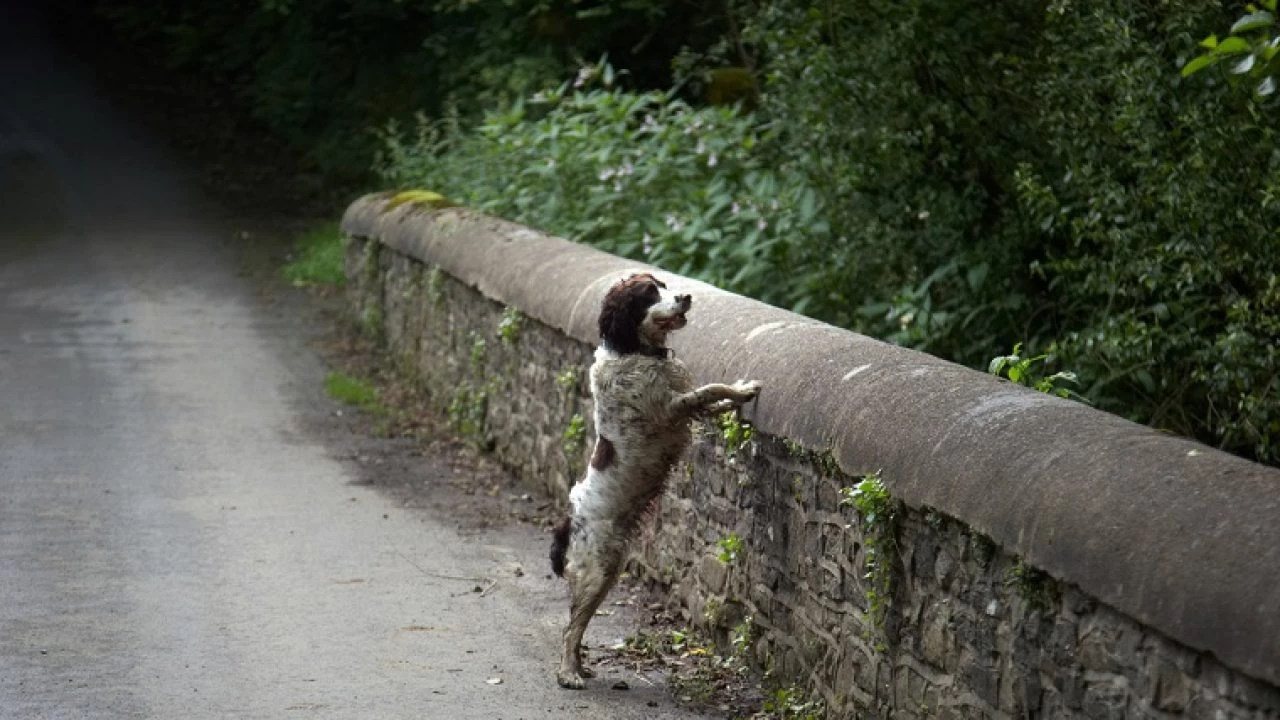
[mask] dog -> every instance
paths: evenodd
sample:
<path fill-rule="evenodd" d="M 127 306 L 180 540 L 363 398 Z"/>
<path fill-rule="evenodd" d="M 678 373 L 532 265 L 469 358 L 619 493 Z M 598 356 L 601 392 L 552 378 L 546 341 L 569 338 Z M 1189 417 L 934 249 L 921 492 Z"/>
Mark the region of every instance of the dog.
<path fill-rule="evenodd" d="M 666 480 L 691 441 L 691 420 L 697 416 L 725 411 L 757 398 L 760 383 L 708 384 L 695 389 L 691 374 L 665 345 L 669 334 L 685 327 L 693 299 L 687 294 L 674 295 L 654 275 L 642 272 L 616 282 L 605 295 L 599 317 L 600 344 L 589 372 L 591 394 L 595 402 L 596 441 L 585 477 L 570 492 L 571 513 L 556 526 L 550 556 L 553 571 L 568 581 L 571 593 L 570 621 L 563 635 L 563 652 L 557 675 L 559 686 L 580 690 L 595 673 L 582 665 L 581 642 L 585 629 L 626 564 L 629 543 L 645 515 L 663 493 Z"/>

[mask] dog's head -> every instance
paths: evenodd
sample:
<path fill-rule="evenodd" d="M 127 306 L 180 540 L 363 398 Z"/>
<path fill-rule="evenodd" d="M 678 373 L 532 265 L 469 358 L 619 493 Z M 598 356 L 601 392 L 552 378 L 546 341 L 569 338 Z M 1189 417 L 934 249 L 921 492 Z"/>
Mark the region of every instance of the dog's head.
<path fill-rule="evenodd" d="M 618 354 L 639 353 L 665 355 L 665 343 L 668 334 L 687 325 L 687 313 L 691 307 L 691 297 L 687 295 L 675 295 L 666 290 L 666 285 L 648 273 L 640 273 L 616 282 L 605 296 L 599 318 L 600 336 L 605 347 Z"/>

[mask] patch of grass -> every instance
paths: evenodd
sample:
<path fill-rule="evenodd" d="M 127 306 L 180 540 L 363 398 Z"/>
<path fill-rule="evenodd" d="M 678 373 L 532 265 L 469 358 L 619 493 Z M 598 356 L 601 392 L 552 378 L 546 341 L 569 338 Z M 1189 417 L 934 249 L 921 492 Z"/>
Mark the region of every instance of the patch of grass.
<path fill-rule="evenodd" d="M 388 413 L 387 408 L 380 402 L 377 391 L 366 381 L 338 372 L 330 372 L 327 376 L 325 382 L 325 389 L 329 396 L 343 403 L 354 406 L 375 415 L 382 416 Z"/>
<path fill-rule="evenodd" d="M 294 259 L 283 267 L 282 271 L 285 279 L 295 286 L 342 286 L 345 282 L 345 246 L 342 234 L 337 223 L 328 223 L 305 233 L 298 238 L 294 247 Z"/>

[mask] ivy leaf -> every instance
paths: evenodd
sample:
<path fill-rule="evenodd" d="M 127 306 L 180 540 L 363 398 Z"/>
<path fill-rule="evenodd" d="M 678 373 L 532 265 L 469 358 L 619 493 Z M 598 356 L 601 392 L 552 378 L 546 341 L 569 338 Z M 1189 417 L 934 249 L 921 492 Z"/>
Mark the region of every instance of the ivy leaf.
<path fill-rule="evenodd" d="M 1250 54 L 1234 66 L 1232 68 L 1231 72 L 1234 74 L 1245 74 L 1251 71 L 1255 65 L 1256 59 L 1255 55 Z"/>
<path fill-rule="evenodd" d="M 1210 54 L 1206 54 L 1195 58 L 1184 65 L 1181 71 L 1182 77 L 1187 77 L 1205 68 L 1218 63 L 1223 58 Z M 1047 218 L 1046 224 L 1051 223 L 1053 218 Z"/>
<path fill-rule="evenodd" d="M 1231 27 L 1230 31 L 1233 35 L 1267 27 L 1274 25 L 1274 17 L 1272 13 L 1264 10 L 1248 14 L 1242 17 Z"/>
<path fill-rule="evenodd" d="M 1219 42 L 1216 34 L 1211 34 L 1199 43 L 1200 47 L 1206 48 L 1211 50 L 1216 48 Z"/>
<path fill-rule="evenodd" d="M 1251 50 L 1250 43 L 1244 39 L 1239 37 L 1230 37 L 1218 44 L 1212 52 L 1216 55 L 1232 55 L 1245 53 Z"/>
<path fill-rule="evenodd" d="M 1276 89 L 1276 82 L 1274 77 L 1268 76 L 1258 86 L 1256 92 L 1259 96 L 1268 96 L 1274 93 Z"/>

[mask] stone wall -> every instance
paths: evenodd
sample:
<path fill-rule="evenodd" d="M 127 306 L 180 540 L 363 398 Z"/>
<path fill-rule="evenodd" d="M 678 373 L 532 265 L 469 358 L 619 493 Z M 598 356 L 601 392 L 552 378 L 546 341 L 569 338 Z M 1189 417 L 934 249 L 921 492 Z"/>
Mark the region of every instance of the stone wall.
<path fill-rule="evenodd" d="M 640 541 L 634 569 L 670 587 L 672 596 L 723 645 L 749 635 L 752 658 L 784 682 L 798 681 L 826 701 L 829 717 L 958 718 L 1280 718 L 1280 692 L 1272 679 L 1245 672 L 1218 659 L 1236 646 L 1194 649 L 1170 634 L 1185 626 L 1137 621 L 1152 597 L 1118 596 L 1136 610 L 1122 611 L 1072 580 L 1028 560 L 1039 549 L 1021 532 L 1013 542 L 974 529 L 981 517 L 960 518 L 954 507 L 933 507 L 911 496 L 906 470 L 862 446 L 862 456 L 816 446 L 805 432 L 779 433 L 764 416 L 744 443 L 742 426 L 707 422 L 695 428 L 695 446 L 673 476 L 654 531 Z M 502 225 L 494 232 L 507 238 L 486 251 L 477 241 L 467 252 L 496 253 L 471 261 L 428 262 L 442 256 L 435 243 L 472 243 L 466 224 L 427 213 L 405 213 L 389 221 L 368 212 L 374 197 L 347 214 L 349 292 L 354 313 L 418 378 L 458 431 L 495 455 L 529 485 L 562 500 L 584 466 L 592 428 L 584 375 L 594 349 L 585 337 L 602 285 L 585 286 L 571 277 L 583 267 L 609 281 L 619 268 L 589 254 L 551 270 L 564 287 L 536 283 L 534 294 L 521 299 L 514 280 L 489 277 L 512 270 L 511 240 L 531 231 Z M 847 502 L 864 475 L 881 469 L 892 499 L 874 519 L 859 513 Z M 716 318 L 697 299 L 689 331 L 714 344 Z M 760 376 L 723 353 L 721 376 Z M 421 220 L 423 245 L 409 247 L 404 238 Z M 1259 561 L 1258 572 L 1280 589 L 1270 565 Z M 1124 564 L 1123 557 L 1084 558 L 1083 562 Z M 1264 641 L 1255 667 L 1271 668 Z M 700 379 L 713 380 L 705 366 L 690 362 Z M 1187 598 L 1221 589 L 1186 587 Z M 1197 543 L 1195 536 L 1167 537 L 1169 543 Z M 1249 537 L 1267 544 L 1267 532 L 1254 529 Z M 1265 631 L 1265 606 L 1263 619 L 1242 633 Z M 558 328 L 542 319 L 569 316 Z M 1095 533 L 1115 518 L 1097 517 Z M 1271 653 L 1280 654 L 1280 638 L 1272 638 Z M 924 459 L 932 445 L 913 450 Z"/>

